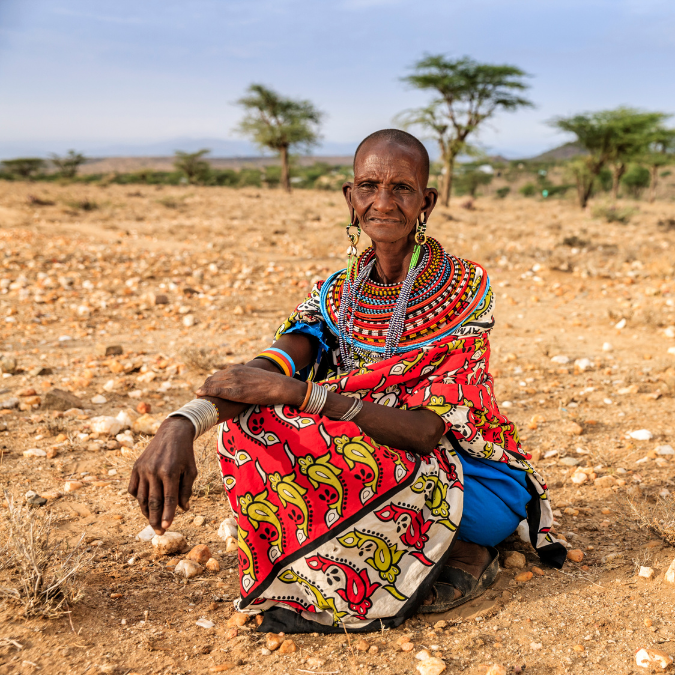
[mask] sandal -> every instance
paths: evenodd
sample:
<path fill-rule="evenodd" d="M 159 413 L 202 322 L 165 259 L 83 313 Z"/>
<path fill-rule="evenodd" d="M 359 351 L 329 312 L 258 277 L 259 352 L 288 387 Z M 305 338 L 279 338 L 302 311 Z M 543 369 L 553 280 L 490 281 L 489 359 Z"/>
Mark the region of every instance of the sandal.
<path fill-rule="evenodd" d="M 479 578 L 477 579 L 464 570 L 446 565 L 443 569 L 437 581 L 433 586 L 436 596 L 433 603 L 426 605 L 421 605 L 418 609 L 418 613 L 439 613 L 448 611 L 468 602 L 482 595 L 495 580 L 499 572 L 498 552 L 494 547 L 487 547 L 491 557 L 491 562 L 486 567 Z M 455 589 L 463 593 L 459 598 L 455 598 Z"/>

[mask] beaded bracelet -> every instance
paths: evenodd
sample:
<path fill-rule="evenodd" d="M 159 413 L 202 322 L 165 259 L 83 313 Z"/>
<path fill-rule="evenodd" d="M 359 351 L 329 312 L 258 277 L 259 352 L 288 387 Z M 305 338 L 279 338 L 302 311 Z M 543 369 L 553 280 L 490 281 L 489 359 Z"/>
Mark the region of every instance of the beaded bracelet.
<path fill-rule="evenodd" d="M 217 406 L 213 403 L 205 399 L 193 399 L 178 410 L 171 413 L 167 417 L 181 416 L 190 420 L 195 428 L 195 439 L 218 424 L 219 412 Z"/>
<path fill-rule="evenodd" d="M 270 347 L 255 357 L 269 361 L 278 367 L 285 376 L 293 377 L 296 372 L 296 368 L 293 359 L 284 351 L 274 347 Z"/>

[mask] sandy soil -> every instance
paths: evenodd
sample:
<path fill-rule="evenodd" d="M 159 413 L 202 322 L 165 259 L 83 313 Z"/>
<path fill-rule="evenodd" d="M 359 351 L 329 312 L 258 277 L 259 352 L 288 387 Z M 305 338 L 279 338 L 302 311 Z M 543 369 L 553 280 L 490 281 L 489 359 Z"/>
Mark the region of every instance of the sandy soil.
<path fill-rule="evenodd" d="M 295 653 L 263 655 L 265 636 L 246 626 L 233 631 L 227 624 L 237 592 L 237 558 L 216 535 L 219 522 L 230 514 L 215 473 L 212 438 L 201 444 L 199 493 L 189 513 L 179 515 L 172 529 L 184 533 L 190 545 L 207 544 L 222 570 L 182 581 L 135 536 L 147 524 L 125 489 L 132 464 L 159 420 L 188 399 L 213 365 L 245 361 L 268 343 L 275 328 L 317 280 L 343 264 L 345 207 L 337 193 L 183 188 L 52 186 L 0 182 L 0 317 L 1 352 L 6 358 L 0 388 L 0 413 L 1 485 L 20 503 L 29 489 L 47 497 L 61 536 L 74 543 L 82 532 L 94 561 L 80 581 L 85 597 L 62 619 L 24 618 L 21 607 L 8 600 L 0 609 L 0 673 L 201 673 L 230 664 L 232 673 L 417 673 L 416 653 L 426 647 L 446 664 L 446 672 L 484 673 L 490 663 L 525 674 L 648 672 L 635 664 L 635 650 L 651 646 L 675 656 L 674 587 L 664 577 L 675 554 L 669 545 L 632 515 L 631 502 L 643 513 L 657 512 L 666 531 L 674 507 L 675 459 L 655 449 L 674 443 L 675 348 L 675 206 L 670 202 L 642 203 L 630 224 L 606 224 L 566 201 L 478 199 L 474 209 L 437 210 L 428 229 L 448 250 L 486 265 L 499 295 L 491 361 L 499 400 L 518 425 L 525 445 L 550 483 L 558 533 L 585 556 L 558 571 L 542 567 L 531 547 L 513 535 L 500 549 L 525 553 L 526 568 L 507 569 L 481 600 L 449 616 L 411 619 L 400 629 L 364 637 L 295 635 Z M 91 432 L 91 418 L 128 409 L 136 424 L 131 443 Z M 57 387 L 81 399 L 80 412 L 51 411 L 47 393 Z M 11 569 L 0 572 L 0 586 L 11 586 L 17 579 Z M 538 565 L 543 571 L 519 583 L 513 577 Z M 650 441 L 631 439 L 629 432 L 648 429 Z M 84 487 L 65 493 L 65 481 L 78 479 Z M 123 354 L 105 356 L 105 346 L 122 345 Z M 7 509 L 0 509 L 0 535 L 5 538 Z M 398 647 L 404 635 L 415 645 L 409 653 Z M 651 580 L 637 576 L 640 566 L 654 569 Z M 149 417 L 139 419 L 138 404 L 150 405 Z M 195 625 L 200 617 L 214 621 L 213 629 Z M 36 447 L 47 456 L 23 456 Z"/>

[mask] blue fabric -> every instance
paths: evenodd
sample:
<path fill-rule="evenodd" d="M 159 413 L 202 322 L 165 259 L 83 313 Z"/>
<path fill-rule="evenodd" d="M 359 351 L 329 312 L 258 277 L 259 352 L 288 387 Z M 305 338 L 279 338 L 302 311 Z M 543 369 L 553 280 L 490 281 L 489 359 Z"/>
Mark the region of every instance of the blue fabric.
<path fill-rule="evenodd" d="M 318 343 L 318 350 L 315 363 L 319 363 L 325 353 L 329 350 L 327 338 L 324 332 L 328 330 L 323 322 L 309 323 L 300 322 L 292 324 L 283 334 L 299 333 L 308 335 L 317 339 Z M 300 379 L 307 380 L 314 364 L 310 365 L 298 372 Z"/>
<path fill-rule="evenodd" d="M 466 454 L 458 452 L 464 473 L 464 505 L 462 518 L 457 535 L 459 539 L 485 546 L 495 546 L 515 531 L 518 525 L 526 516 L 526 506 L 532 497 L 527 489 L 527 477 L 525 472 L 510 467 L 504 463 L 472 458 Z"/>

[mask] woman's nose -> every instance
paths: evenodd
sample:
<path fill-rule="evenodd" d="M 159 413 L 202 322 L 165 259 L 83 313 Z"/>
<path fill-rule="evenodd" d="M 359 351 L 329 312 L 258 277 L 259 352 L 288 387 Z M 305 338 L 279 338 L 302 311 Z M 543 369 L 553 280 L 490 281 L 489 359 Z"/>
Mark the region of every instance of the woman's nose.
<path fill-rule="evenodd" d="M 393 197 L 393 192 L 389 189 L 381 187 L 377 190 L 372 206 L 372 208 L 382 213 L 386 213 L 391 211 L 396 207 Z"/>

